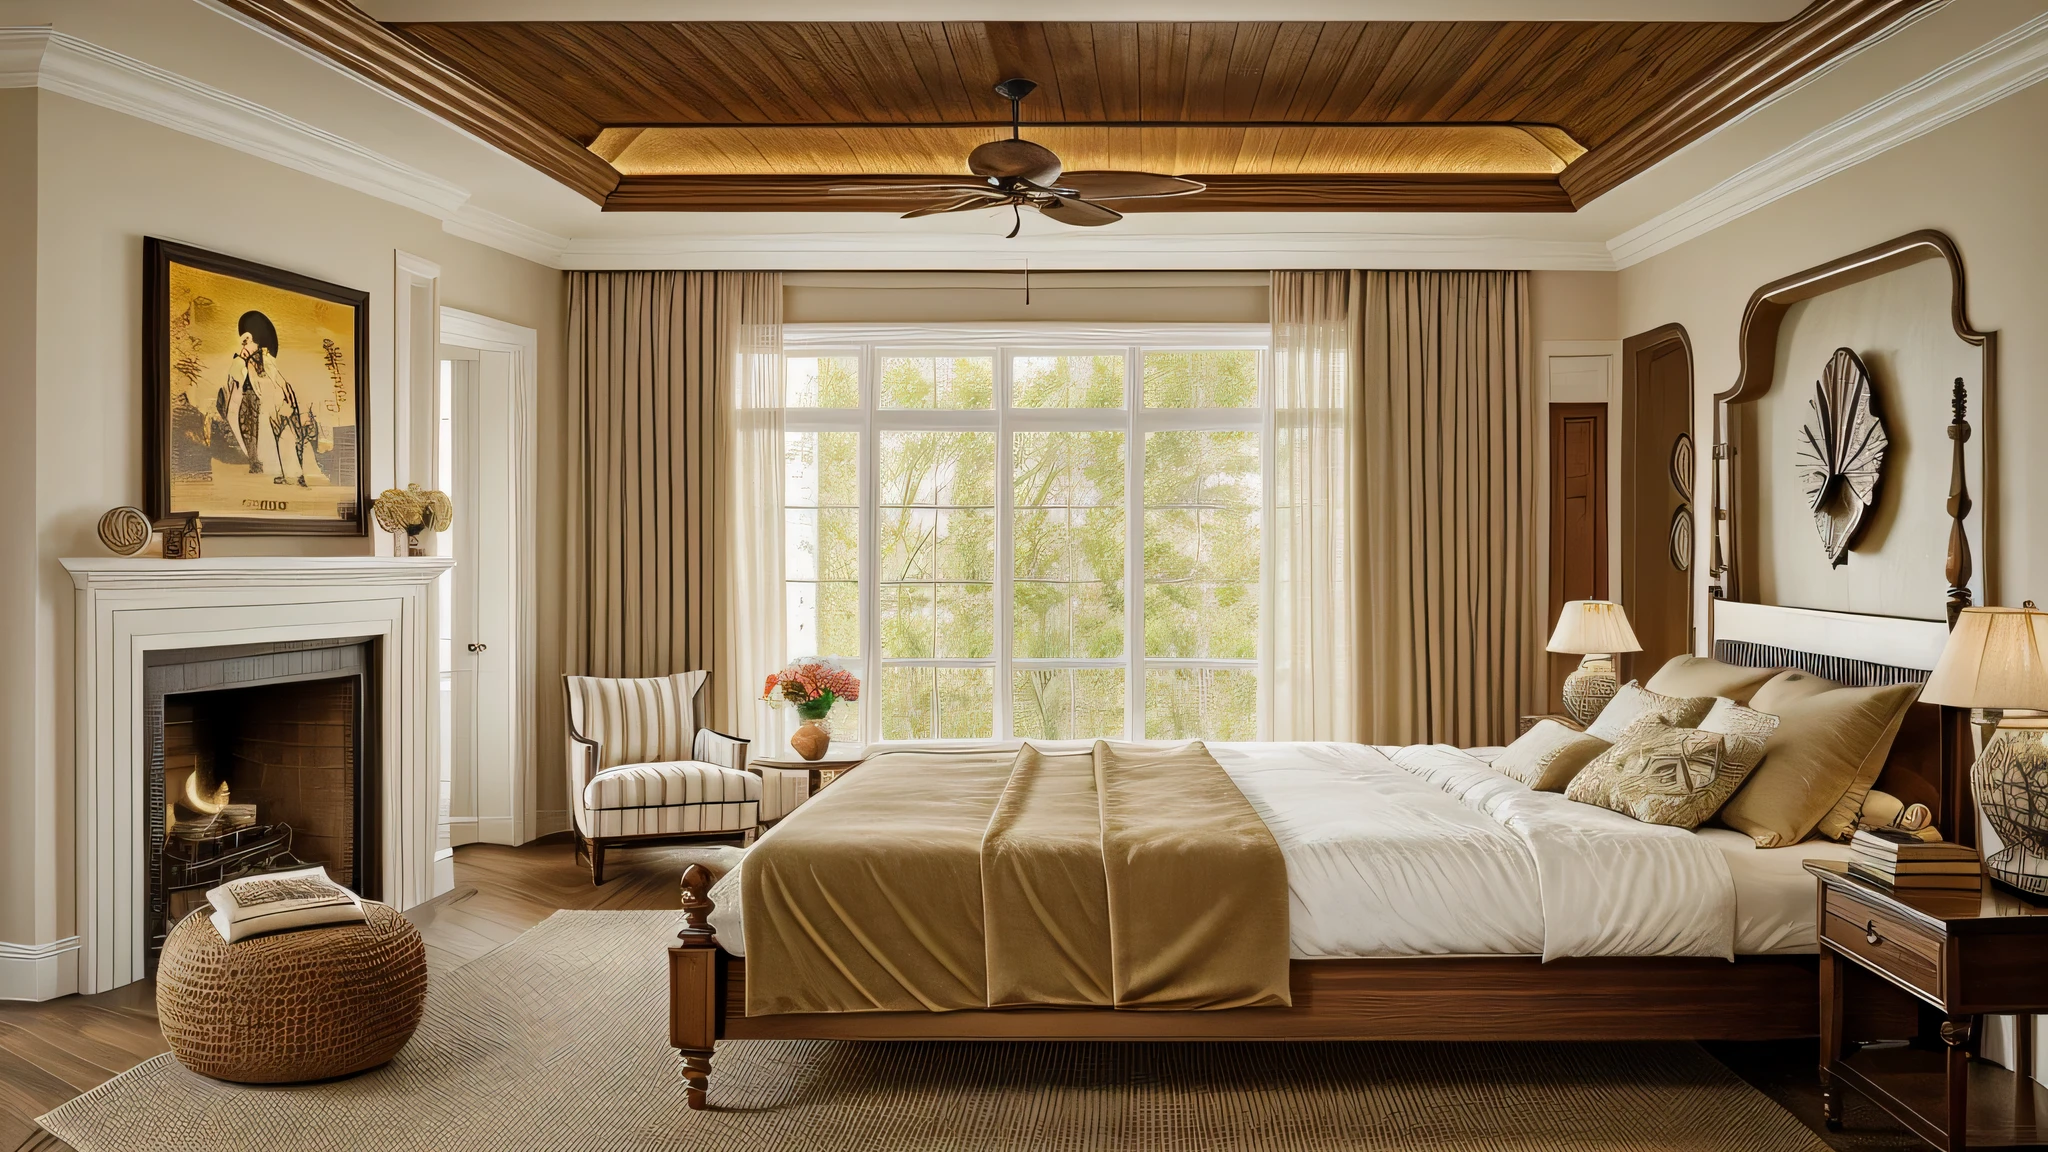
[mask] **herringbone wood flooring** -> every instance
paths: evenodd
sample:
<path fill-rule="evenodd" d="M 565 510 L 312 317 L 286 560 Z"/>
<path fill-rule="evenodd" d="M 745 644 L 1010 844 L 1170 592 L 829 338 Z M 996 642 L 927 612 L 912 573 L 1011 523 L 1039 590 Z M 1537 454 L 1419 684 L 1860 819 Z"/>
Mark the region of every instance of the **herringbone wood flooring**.
<path fill-rule="evenodd" d="M 607 855 L 607 884 L 593 888 L 566 834 L 514 848 L 474 844 L 457 850 L 454 891 L 408 913 L 427 942 L 430 972 L 447 970 L 502 946 L 558 909 L 665 909 L 677 906 L 679 876 L 686 863 L 714 856 L 720 850 L 690 848 L 613 850 Z M 19 1152 L 67 1152 L 69 1147 L 40 1132 L 32 1118 L 166 1049 L 156 1024 L 153 982 L 141 982 L 109 993 L 40 1003 L 0 1002 L 0 1149 L 17 1148 Z M 1718 1059 L 1819 1131 L 1820 1102 L 1811 1041 L 1706 1045 Z M 1833 1148 L 1849 1152 L 1905 1152 L 1926 1147 L 1873 1106 L 1851 1095 L 1845 1132 L 1821 1134 Z"/>

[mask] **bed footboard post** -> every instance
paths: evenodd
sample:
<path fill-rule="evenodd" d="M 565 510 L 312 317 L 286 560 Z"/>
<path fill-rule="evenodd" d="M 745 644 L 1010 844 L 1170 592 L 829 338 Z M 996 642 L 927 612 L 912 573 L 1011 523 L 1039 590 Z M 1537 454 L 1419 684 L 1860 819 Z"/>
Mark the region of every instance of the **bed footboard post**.
<path fill-rule="evenodd" d="M 694 864 L 685 869 L 681 882 L 681 904 L 687 924 L 678 934 L 678 943 L 670 948 L 671 1044 L 680 1051 L 688 1108 L 705 1110 L 711 1064 L 717 1035 L 717 944 L 708 918 L 714 906 L 708 895 L 713 879 L 705 867 Z"/>

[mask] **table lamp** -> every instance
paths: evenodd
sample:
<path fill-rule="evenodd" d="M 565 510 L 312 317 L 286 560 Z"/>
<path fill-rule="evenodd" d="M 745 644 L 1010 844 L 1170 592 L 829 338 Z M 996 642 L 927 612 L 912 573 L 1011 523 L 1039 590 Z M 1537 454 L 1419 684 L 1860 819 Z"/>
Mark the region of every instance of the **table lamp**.
<path fill-rule="evenodd" d="M 1925 702 L 1958 707 L 2002 710 L 1998 727 L 1977 756 L 1970 778 L 1975 801 L 2004 846 L 1984 862 L 1993 878 L 2030 894 L 2048 895 L 2048 741 L 2039 713 L 2048 709 L 2048 616 L 2028 600 L 2022 608 L 1976 607 L 1964 608 L 1919 699 Z M 2015 710 L 2038 714 L 2027 718 L 2011 716 Z"/>
<path fill-rule="evenodd" d="M 1566 602 L 1547 646 L 1549 652 L 1582 655 L 1584 659 L 1562 684 L 1562 700 L 1569 714 L 1583 727 L 1591 724 L 1620 688 L 1614 655 L 1642 650 L 1621 606 L 1607 600 L 1583 600 Z"/>

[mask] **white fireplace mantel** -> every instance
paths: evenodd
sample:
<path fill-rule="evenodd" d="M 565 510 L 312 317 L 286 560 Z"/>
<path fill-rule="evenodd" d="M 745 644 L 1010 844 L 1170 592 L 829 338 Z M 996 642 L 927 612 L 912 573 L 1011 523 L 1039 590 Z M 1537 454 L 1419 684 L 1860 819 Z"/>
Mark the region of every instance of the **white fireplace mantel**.
<path fill-rule="evenodd" d="M 381 694 L 379 781 L 383 891 L 368 894 L 404 909 L 432 897 L 438 829 L 438 774 L 432 737 L 437 709 L 430 583 L 453 564 L 448 558 L 318 557 L 293 556 L 176 560 L 108 557 L 62 559 L 76 589 L 76 796 L 78 867 L 79 991 L 102 992 L 144 976 L 146 891 L 143 675 L 146 654 L 154 650 L 360 637 L 378 638 L 377 684 Z"/>

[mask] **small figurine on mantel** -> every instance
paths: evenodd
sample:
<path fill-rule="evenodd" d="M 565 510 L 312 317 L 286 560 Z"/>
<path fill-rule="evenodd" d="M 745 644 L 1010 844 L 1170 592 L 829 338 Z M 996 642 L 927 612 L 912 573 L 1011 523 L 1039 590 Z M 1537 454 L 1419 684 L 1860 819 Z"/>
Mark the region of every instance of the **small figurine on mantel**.
<path fill-rule="evenodd" d="M 189 560 L 201 558 L 202 521 L 198 513 L 187 513 L 184 526 L 168 526 L 161 530 L 163 556 L 167 559 Z"/>
<path fill-rule="evenodd" d="M 452 524 L 452 501 L 444 491 L 425 489 L 415 483 L 403 489 L 387 489 L 373 502 L 373 514 L 379 526 L 392 533 L 403 533 L 406 537 L 405 556 L 422 556 L 426 551 L 420 535 L 426 531 L 446 531 Z"/>

